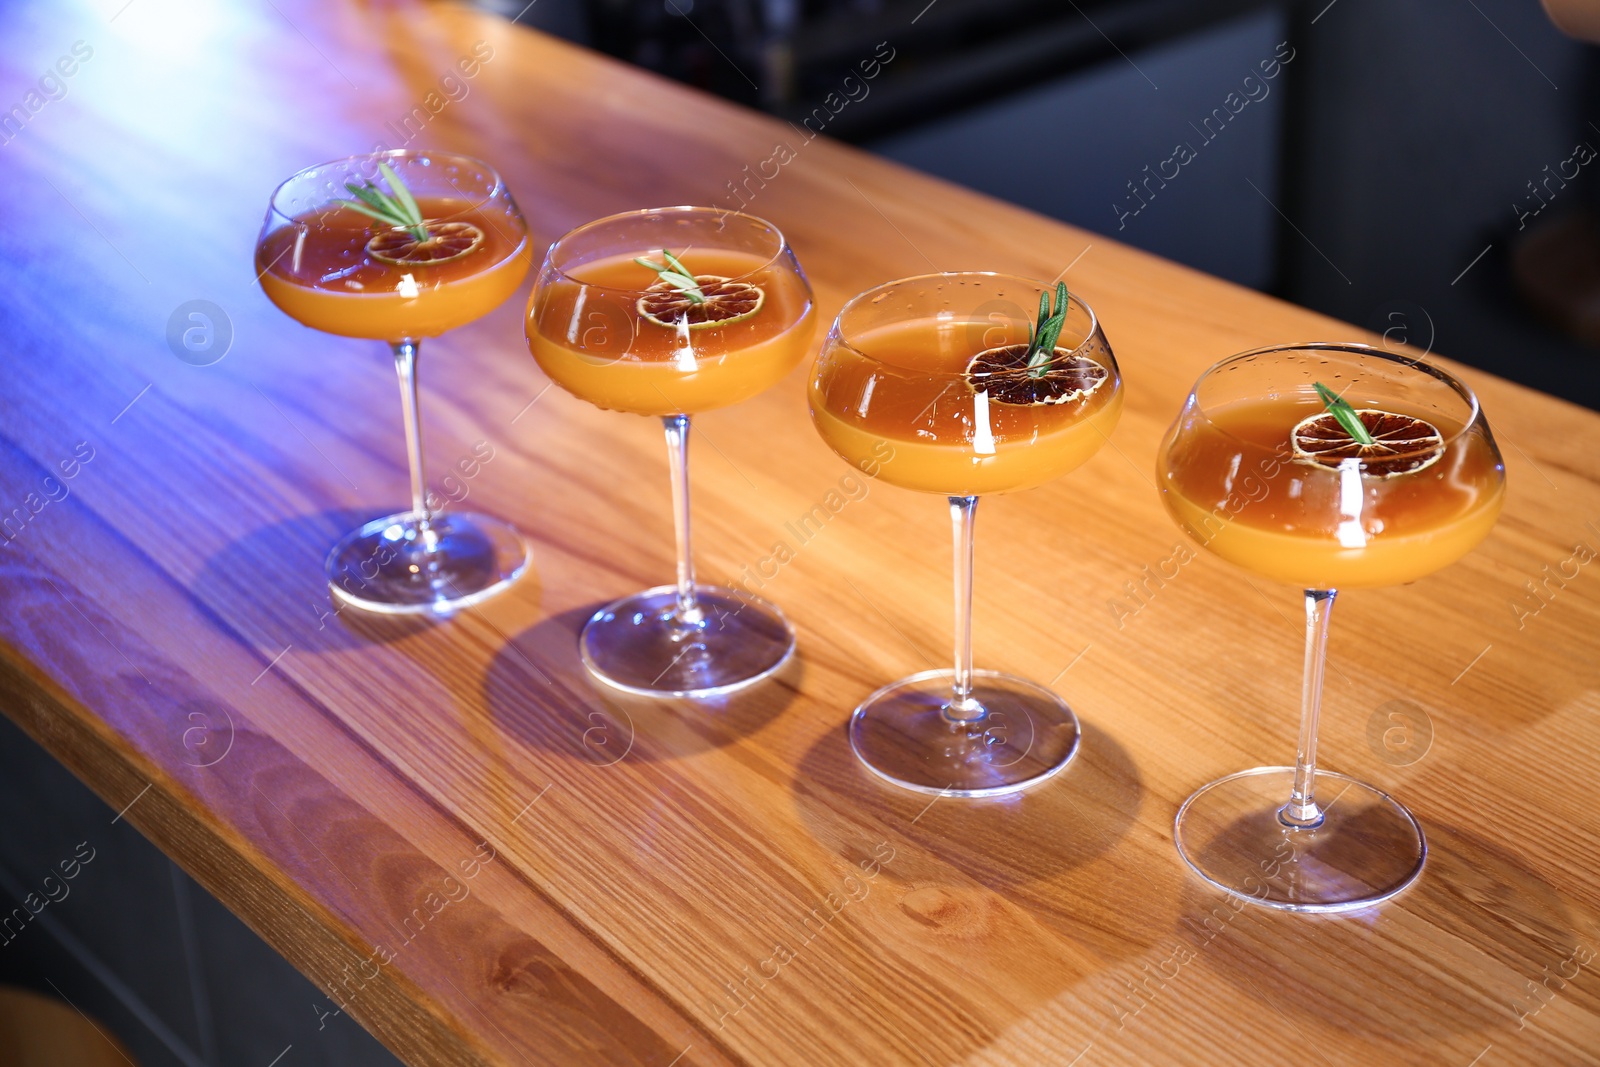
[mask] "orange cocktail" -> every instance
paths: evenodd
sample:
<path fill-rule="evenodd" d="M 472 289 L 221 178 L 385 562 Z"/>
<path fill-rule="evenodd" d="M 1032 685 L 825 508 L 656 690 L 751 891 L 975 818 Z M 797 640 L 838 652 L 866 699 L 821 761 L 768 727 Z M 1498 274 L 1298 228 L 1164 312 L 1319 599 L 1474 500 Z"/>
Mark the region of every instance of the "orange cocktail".
<path fill-rule="evenodd" d="M 1300 736 L 1295 766 L 1256 767 L 1216 780 L 1192 795 L 1178 812 L 1174 839 L 1185 862 L 1212 885 L 1252 902 L 1286 910 L 1337 911 L 1371 906 L 1403 890 L 1420 874 L 1427 851 L 1422 831 L 1410 811 L 1377 787 L 1318 767 L 1317 743 L 1330 614 L 1339 589 L 1411 583 L 1460 559 L 1487 536 L 1501 510 L 1505 491 L 1503 464 L 1477 398 L 1448 372 L 1403 355 L 1356 344 L 1302 344 L 1248 352 L 1217 363 L 1200 378 L 1162 445 L 1156 467 L 1163 501 L 1178 525 L 1204 547 L 1256 575 L 1304 589 L 1306 632 Z M 1429 630 L 1412 626 L 1402 634 L 1372 634 L 1369 640 L 1407 640 L 1421 656 Z"/>
<path fill-rule="evenodd" d="M 591 673 L 608 684 L 640 696 L 720 696 L 769 676 L 785 663 L 795 647 L 792 631 L 779 609 L 744 592 L 696 583 L 690 540 L 688 440 L 691 414 L 740 402 L 768 389 L 791 371 L 809 350 L 815 325 L 811 291 L 793 251 L 777 227 L 754 216 L 708 208 L 674 207 L 625 213 L 590 222 L 561 237 L 549 250 L 527 309 L 526 334 L 531 354 L 555 385 L 600 408 L 661 418 L 669 447 L 677 540 L 677 581 L 611 603 L 593 614 L 580 636 L 580 654 Z"/>
<path fill-rule="evenodd" d="M 475 205 L 459 198 L 417 197 L 422 215 L 445 231 L 437 261 L 405 258 L 406 248 L 367 247 L 383 235 L 370 219 L 343 206 L 326 206 L 306 211 L 264 237 L 257 249 L 256 266 L 264 292 L 282 311 L 311 328 L 338 335 L 388 341 L 433 337 L 484 316 L 514 292 L 528 270 L 531 252 L 524 229 L 508 218 L 504 204 Z"/>
<path fill-rule="evenodd" d="M 329 554 L 325 568 L 334 598 L 347 604 L 385 613 L 447 613 L 487 597 L 515 580 L 529 565 L 528 545 L 511 525 L 483 515 L 433 512 L 424 476 L 416 366 L 421 341 L 483 317 L 517 289 L 530 263 L 526 225 L 499 176 L 480 160 L 423 151 L 400 150 L 338 160 L 305 169 L 284 182 L 274 194 L 255 249 L 255 269 L 263 291 L 282 311 L 306 326 L 325 333 L 388 342 L 392 351 L 402 396 L 412 496 L 411 510 L 376 519 L 343 538 Z"/>
<path fill-rule="evenodd" d="M 925 671 L 879 689 L 854 709 L 849 730 L 853 751 L 868 769 L 899 786 L 937 795 L 994 796 L 1039 783 L 1062 770 L 1077 752 L 1080 729 L 1072 709 L 1046 686 L 972 665 L 971 618 L 974 513 L 980 495 L 1035 487 L 1079 467 L 1105 443 L 1122 410 L 1121 378 L 1094 312 L 1065 288 L 994 273 L 950 273 L 894 281 L 859 295 L 841 311 L 814 366 L 809 394 L 812 419 L 822 439 L 853 467 L 896 486 L 948 496 L 955 533 L 955 669 Z"/>
<path fill-rule="evenodd" d="M 548 377 L 573 394 L 604 409 L 659 416 L 699 412 L 736 403 L 766 390 L 792 370 L 808 351 L 814 330 L 810 294 L 803 278 L 759 254 L 737 250 L 695 247 L 681 252 L 681 261 L 695 276 L 720 279 L 729 313 L 720 318 L 680 318 L 652 311 L 651 297 L 641 292 L 656 282 L 657 274 L 636 261 L 660 253 L 644 247 L 572 267 L 568 274 L 552 280 L 527 328 L 531 352 Z M 669 292 L 659 301 L 670 309 Z"/>
<path fill-rule="evenodd" d="M 835 452 L 860 468 L 888 441 L 894 457 L 881 465 L 876 477 L 903 488 L 952 496 L 984 495 L 1035 487 L 1076 468 L 1100 450 L 1119 417 L 1123 397 L 1114 371 L 1083 352 L 1075 369 L 1058 368 L 1058 376 L 1075 373 L 1077 393 L 1053 403 L 1021 404 L 1006 401 L 1004 385 L 994 374 L 967 379 L 967 366 L 986 349 L 985 334 L 992 326 L 929 318 L 890 323 L 858 334 L 853 344 L 832 347 L 825 371 L 814 377 L 809 398 L 817 431 Z"/>
<path fill-rule="evenodd" d="M 1310 392 L 1264 400 L 1239 400 L 1217 408 L 1162 454 L 1159 470 L 1165 505 L 1182 528 L 1212 552 L 1260 576 L 1304 588 L 1340 589 L 1401 584 L 1415 581 L 1461 558 L 1484 539 L 1500 513 L 1505 488 L 1499 457 L 1486 434 L 1461 434 L 1462 426 L 1445 416 L 1424 411 L 1396 412 L 1438 431 L 1437 435 L 1408 421 L 1397 428 L 1417 462 L 1397 462 L 1390 477 L 1341 468 L 1336 457 L 1313 463 L 1296 456 L 1291 440 L 1294 428 L 1322 415 L 1325 405 Z M 1254 461 L 1238 475 L 1234 462 L 1246 454 Z"/>

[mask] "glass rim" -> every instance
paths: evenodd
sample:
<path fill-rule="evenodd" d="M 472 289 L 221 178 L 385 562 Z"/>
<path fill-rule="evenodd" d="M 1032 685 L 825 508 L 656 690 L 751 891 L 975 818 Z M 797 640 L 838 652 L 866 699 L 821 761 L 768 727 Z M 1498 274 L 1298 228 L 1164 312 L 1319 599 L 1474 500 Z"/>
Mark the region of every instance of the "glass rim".
<path fill-rule="evenodd" d="M 1038 288 L 1041 293 L 1053 291 L 1056 282 L 1043 283 L 1034 278 L 997 271 L 943 271 L 914 275 L 881 283 L 859 293 L 846 302 L 835 317 L 829 333 L 835 341 L 862 358 L 875 364 L 938 377 L 956 377 L 959 372 L 942 372 L 908 367 L 865 353 L 847 336 L 842 324 L 846 315 L 869 297 L 895 286 L 938 279 L 967 278 L 999 279 Z M 1089 317 L 1089 327 L 1083 339 L 1069 351 L 1075 355 L 1087 346 L 1101 332 L 1097 314 L 1091 304 L 1073 295 L 1072 302 L 1085 310 Z"/>
<path fill-rule="evenodd" d="M 1254 449 L 1260 449 L 1264 447 L 1240 437 L 1218 424 L 1198 397 L 1201 385 L 1222 369 L 1243 360 L 1271 354 L 1325 351 L 1341 352 L 1371 357 L 1419 371 L 1443 383 L 1468 404 L 1468 416 L 1457 429 L 1447 434 L 1441 433 L 1441 444 L 1380 458 L 1391 459 L 1446 450 L 1482 420 L 1482 410 L 1475 391 L 1451 373 L 1419 357 L 1407 357 L 1361 342 L 1309 341 L 1269 345 L 1240 352 L 1217 361 L 1201 373 L 1189 390 L 1187 400 L 1193 402 L 1194 409 L 1214 431 L 1229 439 Z"/>
<path fill-rule="evenodd" d="M 648 286 L 637 288 L 611 286 L 580 280 L 555 263 L 555 258 L 565 242 L 580 234 L 603 225 L 623 220 L 653 215 L 669 215 L 675 213 L 693 213 L 724 218 L 733 217 L 753 222 L 767 229 L 778 240 L 777 250 L 759 266 L 736 276 L 729 277 L 728 281 L 742 281 L 767 270 L 790 249 L 787 237 L 774 223 L 762 217 L 740 211 L 691 204 L 635 209 L 616 213 L 591 220 L 571 229 L 552 242 L 545 255 L 545 267 L 563 279 L 583 288 L 642 296 L 648 291 Z"/>
<path fill-rule="evenodd" d="M 469 208 L 479 208 L 500 193 L 508 191 L 503 178 L 496 168 L 476 157 L 427 149 L 410 149 L 402 148 L 339 157 L 303 167 L 286 178 L 275 187 L 269 201 L 269 214 L 292 220 L 297 217 L 279 207 L 278 199 L 290 184 L 315 171 L 361 160 L 381 160 L 426 157 L 468 163 L 481 168 L 494 180 L 489 191 L 469 203 Z"/>

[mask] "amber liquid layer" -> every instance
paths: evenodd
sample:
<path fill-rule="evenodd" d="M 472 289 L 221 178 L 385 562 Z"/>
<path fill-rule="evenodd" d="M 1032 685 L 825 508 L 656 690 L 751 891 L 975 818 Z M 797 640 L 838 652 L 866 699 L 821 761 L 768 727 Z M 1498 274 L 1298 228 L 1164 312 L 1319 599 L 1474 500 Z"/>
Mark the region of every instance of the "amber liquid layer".
<path fill-rule="evenodd" d="M 1436 414 L 1402 411 L 1433 423 L 1450 442 L 1438 460 L 1424 469 L 1386 479 L 1294 460 L 1289 444 L 1291 430 L 1300 420 L 1323 409 L 1314 399 L 1239 402 L 1200 413 L 1190 406 L 1163 446 L 1157 466 L 1164 504 L 1182 528 L 1209 550 L 1263 577 L 1310 589 L 1386 586 L 1414 581 L 1461 558 L 1486 537 L 1501 511 L 1505 485 L 1498 455 L 1481 424 L 1460 434 L 1460 425 L 1443 424 Z"/>
<path fill-rule="evenodd" d="M 394 342 L 435 336 L 484 316 L 514 292 L 525 276 L 532 253 L 519 219 L 494 205 L 477 208 L 460 199 L 418 198 L 424 218 L 472 223 L 485 233 L 484 242 L 466 256 L 438 265 L 389 263 L 370 256 L 364 248 L 382 225 L 356 212 L 336 206 L 305 214 L 266 235 L 256 250 L 256 268 L 266 295 L 284 312 L 309 327 L 332 334 Z"/>
<path fill-rule="evenodd" d="M 809 393 L 813 421 L 822 437 L 836 453 L 862 470 L 876 465 L 880 479 L 911 490 L 961 496 L 1006 492 L 1037 486 L 1081 465 L 1103 446 L 1121 414 L 1122 398 L 1119 380 L 1108 356 L 1102 357 L 1110 376 L 1087 397 L 1061 404 L 1020 406 L 992 402 L 974 392 L 964 375 L 965 367 L 983 348 L 984 331 L 990 324 L 926 319 L 895 323 L 852 337 L 853 346 L 833 345 L 818 362 Z M 893 446 L 893 459 L 880 463 L 882 441 Z"/>
<path fill-rule="evenodd" d="M 815 330 L 811 297 L 802 279 L 784 263 L 773 265 L 753 254 L 715 249 L 690 249 L 678 257 L 692 273 L 741 279 L 764 290 L 762 309 L 748 319 L 691 330 L 664 326 L 646 319 L 637 308 L 640 292 L 656 280 L 656 274 L 632 261 L 635 255 L 660 261 L 659 250 L 644 250 L 590 262 L 543 286 L 530 305 L 527 326 L 530 349 L 541 369 L 562 388 L 602 408 L 646 415 L 690 414 L 737 403 L 770 388 L 791 371 L 807 353 Z"/>

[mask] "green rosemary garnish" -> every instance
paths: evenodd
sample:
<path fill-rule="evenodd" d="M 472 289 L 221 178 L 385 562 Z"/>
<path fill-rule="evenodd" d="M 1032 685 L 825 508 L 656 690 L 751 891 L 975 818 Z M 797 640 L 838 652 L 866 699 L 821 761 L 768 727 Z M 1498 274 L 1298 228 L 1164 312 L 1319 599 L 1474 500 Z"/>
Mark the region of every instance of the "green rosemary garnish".
<path fill-rule="evenodd" d="M 658 273 L 660 280 L 665 281 L 682 293 L 694 304 L 700 304 L 705 302 L 704 294 L 692 274 L 675 255 L 665 249 L 661 249 L 664 263 L 658 264 L 642 257 L 635 257 L 634 262 Z"/>
<path fill-rule="evenodd" d="M 1314 382 L 1314 388 L 1328 410 L 1336 419 L 1354 441 L 1361 445 L 1373 445 L 1375 441 L 1354 409 L 1337 394 L 1320 382 Z"/>
<path fill-rule="evenodd" d="M 1055 307 L 1052 313 L 1050 292 L 1041 293 L 1038 323 L 1033 333 L 1026 359 L 1026 368 L 1028 376 L 1037 378 L 1045 376 L 1054 357 L 1056 342 L 1063 329 L 1069 303 L 1069 295 L 1065 282 L 1057 282 L 1055 293 Z"/>
<path fill-rule="evenodd" d="M 361 185 L 347 182 L 345 188 L 359 199 L 334 201 L 339 205 L 358 212 L 397 229 L 407 229 L 419 241 L 427 241 L 430 236 L 416 201 L 394 170 L 386 162 L 379 162 L 378 167 L 394 195 L 386 194 L 369 180 Z"/>

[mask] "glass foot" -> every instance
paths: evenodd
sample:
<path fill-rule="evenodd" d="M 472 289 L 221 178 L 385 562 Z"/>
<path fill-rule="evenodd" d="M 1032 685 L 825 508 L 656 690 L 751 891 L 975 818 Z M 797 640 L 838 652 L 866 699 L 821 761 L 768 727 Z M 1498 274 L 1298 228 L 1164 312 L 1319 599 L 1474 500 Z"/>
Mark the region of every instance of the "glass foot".
<path fill-rule="evenodd" d="M 848 729 L 854 754 L 874 773 L 897 785 L 929 794 L 980 797 L 1008 793 L 1037 784 L 1061 771 L 1077 753 L 1081 729 L 1073 710 L 1051 690 L 1023 679 L 992 671 L 973 671 L 973 697 L 988 713 L 976 723 L 958 724 L 944 716 L 952 698 L 953 670 L 923 671 L 876 691 L 855 709 Z"/>
<path fill-rule="evenodd" d="M 334 598 L 367 611 L 394 614 L 447 614 L 492 596 L 520 577 L 531 561 L 530 547 L 514 527 L 485 515 L 443 512 L 431 518 L 426 534 L 414 513 L 406 512 L 375 519 L 343 538 L 328 555 L 325 568 Z"/>
<path fill-rule="evenodd" d="M 679 616 L 675 586 L 656 587 L 611 603 L 592 616 L 580 634 L 580 650 L 584 664 L 599 680 L 635 695 L 669 697 L 707 697 L 725 694 L 769 677 L 787 661 L 795 647 L 793 631 L 779 609 L 762 600 L 724 588 L 696 585 L 695 590 L 701 618 L 692 622 Z"/>
<path fill-rule="evenodd" d="M 1202 787 L 1183 804 L 1175 821 L 1175 840 L 1181 856 L 1195 872 L 1218 888 L 1256 904 L 1293 911 L 1332 912 L 1369 906 L 1392 897 L 1411 884 L 1421 872 L 1427 854 L 1423 831 L 1409 811 L 1382 791 L 1337 772 L 1317 771 L 1313 792 L 1323 810 L 1323 821 L 1315 828 L 1296 829 L 1280 821 L 1278 814 L 1290 795 L 1295 769 L 1288 767 L 1266 767 L 1233 774 Z"/>

